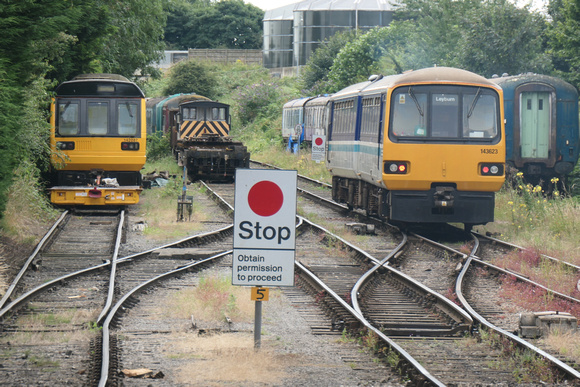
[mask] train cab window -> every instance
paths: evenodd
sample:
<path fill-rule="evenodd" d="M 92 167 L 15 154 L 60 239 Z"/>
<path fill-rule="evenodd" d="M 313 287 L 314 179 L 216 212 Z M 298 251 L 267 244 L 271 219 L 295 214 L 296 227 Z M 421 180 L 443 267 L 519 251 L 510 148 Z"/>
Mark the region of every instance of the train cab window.
<path fill-rule="evenodd" d="M 196 120 L 197 118 L 197 108 L 193 107 L 189 108 L 183 108 L 183 117 L 181 117 L 185 120 Z"/>
<path fill-rule="evenodd" d="M 108 131 L 108 102 L 88 102 L 88 113 L 87 122 L 88 134 L 93 135 L 106 135 Z"/>
<path fill-rule="evenodd" d="M 212 108 L 212 119 L 215 120 L 225 120 L 225 108 Z"/>
<path fill-rule="evenodd" d="M 465 94 L 463 97 L 463 137 L 476 138 L 493 138 L 497 136 L 498 132 L 497 121 L 498 114 L 496 100 L 493 95 L 476 93 L 477 94 Z"/>
<path fill-rule="evenodd" d="M 137 133 L 138 113 L 138 105 L 133 102 L 120 102 L 118 106 L 118 134 L 126 136 L 135 136 Z"/>
<path fill-rule="evenodd" d="M 63 136 L 78 135 L 80 126 L 79 121 L 79 102 L 69 102 L 65 102 L 59 103 L 58 108 L 57 127 L 57 131 L 59 135 Z"/>
<path fill-rule="evenodd" d="M 432 137 L 438 137 L 457 138 L 458 136 L 459 96 L 455 94 L 432 94 L 432 107 L 431 111 L 432 131 Z"/>
<path fill-rule="evenodd" d="M 405 86 L 395 89 L 392 94 L 390 103 L 391 109 L 389 127 L 389 136 L 395 141 L 405 141 L 405 142 L 434 140 L 438 142 L 453 142 L 458 141 L 489 142 L 498 139 L 500 131 L 499 106 L 499 97 L 495 91 L 484 87 L 441 85 L 418 85 L 413 87 Z"/>
<path fill-rule="evenodd" d="M 392 123 L 392 131 L 394 135 L 398 137 L 419 136 L 423 137 L 427 135 L 426 119 L 427 105 L 427 94 L 414 92 L 409 89 L 408 92 L 402 92 L 394 94 L 394 105 Z"/>

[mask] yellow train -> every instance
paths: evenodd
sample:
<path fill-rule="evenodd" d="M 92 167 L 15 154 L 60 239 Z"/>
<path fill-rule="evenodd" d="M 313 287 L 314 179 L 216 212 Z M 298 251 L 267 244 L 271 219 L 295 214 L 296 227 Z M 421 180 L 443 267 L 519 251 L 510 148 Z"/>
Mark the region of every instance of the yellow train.
<path fill-rule="evenodd" d="M 139 195 L 142 190 L 142 176 L 140 172 L 146 161 L 146 141 L 145 96 L 138 86 L 124 77 L 112 74 L 87 74 L 78 76 L 70 81 L 64 82 L 57 87 L 51 108 L 51 145 L 53 152 L 51 160 L 53 171 L 53 185 L 50 189 L 51 203 L 62 206 L 122 206 L 138 203 Z"/>
<path fill-rule="evenodd" d="M 464 223 L 466 228 L 493 221 L 494 217 L 495 194 L 501 187 L 505 178 L 505 144 L 503 94 L 498 85 L 474 73 L 454 68 L 434 67 L 386 77 L 372 77 L 369 81 L 350 86 L 333 95 L 328 106 L 330 115 L 327 136 L 327 166 L 333 176 L 333 199 L 396 222 L 409 223 Z"/>

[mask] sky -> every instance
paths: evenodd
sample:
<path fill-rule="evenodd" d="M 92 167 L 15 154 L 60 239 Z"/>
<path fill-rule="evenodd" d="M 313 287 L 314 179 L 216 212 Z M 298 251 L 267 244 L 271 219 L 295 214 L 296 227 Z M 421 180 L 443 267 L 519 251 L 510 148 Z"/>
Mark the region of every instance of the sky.
<path fill-rule="evenodd" d="M 290 4 L 300 2 L 300 0 L 244 0 L 245 3 L 250 4 L 251 4 L 264 10 L 264 11 L 281 7 Z"/>

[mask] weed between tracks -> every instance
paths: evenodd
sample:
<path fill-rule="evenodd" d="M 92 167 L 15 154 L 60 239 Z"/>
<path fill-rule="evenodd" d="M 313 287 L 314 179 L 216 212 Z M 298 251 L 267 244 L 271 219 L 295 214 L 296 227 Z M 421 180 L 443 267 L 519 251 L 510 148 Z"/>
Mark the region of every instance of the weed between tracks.
<path fill-rule="evenodd" d="M 558 383 L 558 376 L 551 367 L 549 362 L 526 349 L 520 349 L 517 345 L 506 338 L 492 331 L 481 329 L 480 334 L 482 341 L 492 347 L 500 350 L 502 355 L 501 358 L 489 362 L 489 367 L 495 369 L 508 370 L 512 370 L 512 374 L 518 383 L 530 383 L 540 381 L 546 383 Z"/>
<path fill-rule="evenodd" d="M 168 306 L 165 311 L 167 315 L 179 318 L 188 318 L 193 317 L 195 321 L 201 320 L 207 324 L 223 323 L 227 317 L 236 322 L 253 322 L 254 304 L 250 299 L 250 288 L 231 285 L 231 276 L 221 275 L 210 270 L 208 273 L 202 275 L 197 286 L 179 291 L 166 302 Z"/>
<path fill-rule="evenodd" d="M 18 326 L 23 328 L 25 331 L 15 333 L 7 337 L 0 338 L 0 342 L 6 344 L 8 339 L 10 344 L 23 345 L 32 343 L 39 345 L 57 343 L 65 343 L 86 342 L 97 335 L 98 331 L 91 328 L 91 323 L 97 319 L 99 311 L 95 310 L 68 310 L 58 313 L 34 313 L 24 315 L 17 320 Z M 71 330 L 71 326 L 80 326 L 85 326 L 85 329 Z M 34 310 L 34 304 L 28 308 Z"/>

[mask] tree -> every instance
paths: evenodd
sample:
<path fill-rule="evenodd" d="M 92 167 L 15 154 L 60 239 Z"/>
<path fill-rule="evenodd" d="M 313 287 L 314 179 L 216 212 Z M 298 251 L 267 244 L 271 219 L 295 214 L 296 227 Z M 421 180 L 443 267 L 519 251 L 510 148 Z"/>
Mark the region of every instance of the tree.
<path fill-rule="evenodd" d="M 96 59 L 101 46 L 103 37 L 108 33 L 107 9 L 102 3 L 94 0 L 63 2 L 55 2 L 48 0 L 0 2 L 0 26 L 4 34 L 0 42 L 0 58 L 7 58 L 8 72 L 18 74 L 22 85 L 30 81 L 32 76 L 46 71 L 45 66 L 49 65 L 49 76 L 60 81 L 67 79 L 71 73 L 79 72 L 90 67 L 91 62 Z"/>
<path fill-rule="evenodd" d="M 313 53 L 301 73 L 302 81 L 305 89 L 310 89 L 311 94 L 320 94 L 331 91 L 334 87 L 329 83 L 328 74 L 340 50 L 348 43 L 354 40 L 357 36 L 356 31 L 346 31 L 337 33 L 322 43 Z"/>
<path fill-rule="evenodd" d="M 170 95 L 180 93 L 195 93 L 212 99 L 216 99 L 216 80 L 211 66 L 192 60 L 185 60 L 179 62 L 171 68 L 169 75 L 169 82 L 163 94 Z"/>
<path fill-rule="evenodd" d="M 373 73 L 391 74 L 436 65 L 458 67 L 490 77 L 495 73 L 507 72 L 513 74 L 530 71 L 549 72 L 551 67 L 543 46 L 544 18 L 539 14 L 530 12 L 528 8 L 518 8 L 506 0 L 406 0 L 403 7 L 396 12 L 396 20 L 387 27 L 373 30 L 349 43 L 339 52 L 328 76 L 338 89 L 366 79 Z"/>
<path fill-rule="evenodd" d="M 196 3 L 194 4 L 182 2 L 175 6 L 176 13 L 168 18 L 166 41 L 167 45 L 178 49 L 199 48 L 229 48 L 262 49 L 262 36 L 263 32 L 262 21 L 264 13 L 260 8 L 245 3 L 241 0 L 222 0 L 217 2 L 206 5 Z"/>
<path fill-rule="evenodd" d="M 384 68 L 380 69 L 381 58 L 386 58 L 389 54 L 388 49 L 391 31 L 390 27 L 382 27 L 373 29 L 343 47 L 338 54 L 329 72 L 328 77 L 329 81 L 333 84 L 333 90 L 328 90 L 333 92 L 352 84 L 368 80 L 369 75 L 380 73 L 385 75 L 403 71 L 399 65 L 393 62 L 396 68 L 395 71 Z"/>
<path fill-rule="evenodd" d="M 555 68 L 557 74 L 577 87 L 580 87 L 580 58 L 578 55 L 580 48 L 580 4 L 578 0 L 551 0 L 548 10 L 552 20 L 547 32 L 549 49 L 553 57 L 553 61 Z"/>
<path fill-rule="evenodd" d="M 3 81 L 0 90 L 0 219 L 4 213 L 7 197 L 7 191 L 12 182 L 13 171 L 17 163 L 17 157 L 19 146 L 16 140 L 17 134 L 19 127 L 17 119 L 22 103 L 22 95 L 16 79 L 7 72 L 7 67 L 4 61 L 0 61 L 0 77 Z"/>
<path fill-rule="evenodd" d="M 141 75 L 157 75 L 151 64 L 161 58 L 164 47 L 163 37 L 166 20 L 166 15 L 161 0 L 119 0 L 109 3 L 109 14 L 111 29 L 107 39 L 103 41 L 103 47 L 100 53 L 100 66 L 103 72 L 121 74 L 131 78 L 138 69 Z"/>
<path fill-rule="evenodd" d="M 519 8 L 507 0 L 492 0 L 484 3 L 477 9 L 467 11 L 461 23 L 462 28 L 461 38 L 458 43 L 454 63 L 461 67 L 488 77 L 501 73 L 515 74 L 530 72 L 546 73 L 551 71 L 550 57 L 545 53 L 543 37 L 547 23 L 541 14 L 529 11 L 528 7 Z"/>

